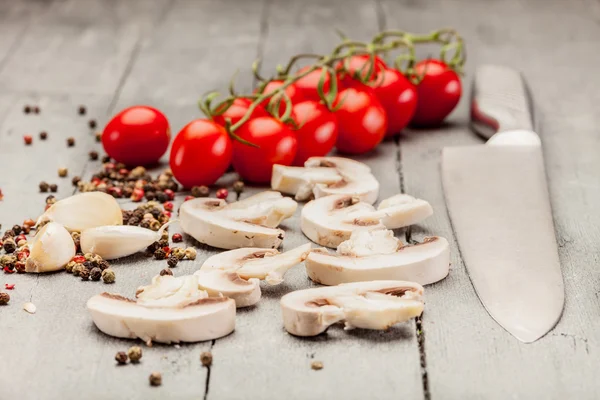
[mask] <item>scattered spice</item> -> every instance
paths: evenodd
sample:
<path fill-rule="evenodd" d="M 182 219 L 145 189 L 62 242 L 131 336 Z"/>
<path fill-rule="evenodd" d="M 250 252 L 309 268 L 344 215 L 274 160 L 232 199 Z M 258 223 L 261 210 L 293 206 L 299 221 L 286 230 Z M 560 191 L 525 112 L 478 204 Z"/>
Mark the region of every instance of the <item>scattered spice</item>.
<path fill-rule="evenodd" d="M 53 192 L 57 192 L 58 187 L 57 186 L 56 184 L 50 184 L 49 187 L 50 191 Z"/>
<path fill-rule="evenodd" d="M 102 134 L 102 132 L 96 132 L 95 136 L 96 140 L 96 142 L 101 142 Z"/>
<path fill-rule="evenodd" d="M 33 303 L 29 302 L 28 302 L 24 304 L 23 309 L 30 314 L 34 314 L 35 313 L 37 308 L 36 307 Z"/>
<path fill-rule="evenodd" d="M 48 191 L 49 189 L 49 184 L 47 182 L 43 181 L 39 183 L 39 186 L 40 192 L 44 193 Z"/>
<path fill-rule="evenodd" d="M 102 271 L 100 267 L 94 267 L 90 272 L 90 277 L 92 281 L 98 281 L 101 279 Z"/>
<path fill-rule="evenodd" d="M 84 265 L 79 274 L 79 275 L 83 281 L 87 281 L 90 277 L 90 270 Z"/>
<path fill-rule="evenodd" d="M 11 238 L 7 238 L 3 243 L 3 247 L 6 253 L 11 254 L 16 250 L 16 244 L 15 240 Z"/>
<path fill-rule="evenodd" d="M 61 177 L 66 177 L 68 175 L 68 171 L 67 168 L 63 167 L 62 167 L 58 169 L 58 176 Z"/>
<path fill-rule="evenodd" d="M 235 193 L 239 195 L 240 194 L 244 191 L 244 183 L 241 181 L 236 181 L 235 183 L 234 181 L 233 187 L 232 187 Z"/>
<path fill-rule="evenodd" d="M 172 240 L 174 243 L 178 243 L 183 241 L 183 238 L 181 234 L 180 233 L 176 233 L 172 235 Z"/>
<path fill-rule="evenodd" d="M 69 147 L 73 147 L 75 144 L 75 139 L 73 137 L 69 137 L 67 140 L 67 146 Z"/>
<path fill-rule="evenodd" d="M 15 266 L 15 270 L 19 273 L 21 274 L 26 272 L 26 266 L 25 262 L 19 261 L 14 264 Z"/>
<path fill-rule="evenodd" d="M 108 268 L 102 271 L 102 278 L 104 282 L 104 283 L 108 284 L 116 282 L 115 281 L 115 274 L 113 270 L 109 268 Z"/>
<path fill-rule="evenodd" d="M 4 292 L 0 292 L 0 305 L 6 305 L 8 304 L 10 300 L 10 296 L 9 294 Z"/>
<path fill-rule="evenodd" d="M 212 365 L 212 363 L 213 357 L 211 352 L 202 352 L 200 356 L 200 358 L 202 365 L 208 367 Z"/>
<path fill-rule="evenodd" d="M 189 195 L 184 198 L 184 202 L 187 201 L 191 200 L 195 198 L 194 196 Z"/>
<path fill-rule="evenodd" d="M 135 363 L 139 362 L 142 357 L 142 349 L 138 346 L 133 346 L 128 349 L 127 354 L 127 355 L 131 361 L 131 362 Z"/>
<path fill-rule="evenodd" d="M 167 211 L 173 211 L 174 206 L 172 202 L 170 201 L 168 201 L 163 204 L 163 208 Z"/>
<path fill-rule="evenodd" d="M 149 382 L 151 386 L 160 386 L 162 383 L 162 375 L 158 372 L 152 372 L 149 377 Z"/>
<path fill-rule="evenodd" d="M 196 186 L 192 187 L 191 192 L 192 196 L 197 197 L 208 197 L 210 193 L 209 187 L 205 186 Z"/>
<path fill-rule="evenodd" d="M 169 257 L 167 263 L 170 268 L 175 268 L 177 265 L 179 260 L 176 256 L 172 255 L 170 256 Z"/>
<path fill-rule="evenodd" d="M 171 269 L 170 268 L 166 268 L 162 270 L 161 269 L 160 274 L 159 272 L 160 276 L 164 276 L 166 275 L 173 276 L 173 273 Z"/>
<path fill-rule="evenodd" d="M 15 286 L 15 284 L 5 284 L 5 289 L 8 290 L 14 290 Z"/>
<path fill-rule="evenodd" d="M 78 186 L 78 184 L 81 180 L 82 179 L 78 176 L 76 176 L 72 178 L 72 182 L 73 186 Z"/>
<path fill-rule="evenodd" d="M 219 199 L 226 199 L 228 196 L 228 190 L 224 188 L 222 188 L 218 190 L 217 189 L 216 196 Z"/>
<path fill-rule="evenodd" d="M 27 226 L 32 227 L 35 225 L 35 221 L 32 219 L 27 219 L 23 222 L 23 226 Z"/>
<path fill-rule="evenodd" d="M 115 358 L 115 359 L 119 365 L 124 365 L 126 364 L 128 360 L 128 354 L 122 351 L 120 351 L 116 353 Z"/>
<path fill-rule="evenodd" d="M 184 259 L 186 255 L 185 250 L 185 249 L 178 247 L 173 247 L 171 250 L 171 255 L 176 257 L 179 261 L 180 260 Z"/>
<path fill-rule="evenodd" d="M 190 260 L 195 260 L 197 255 L 196 249 L 192 248 L 193 247 L 187 247 L 185 251 L 185 256 Z"/>
<path fill-rule="evenodd" d="M 105 163 L 109 163 L 111 160 L 110 156 L 106 155 L 102 157 L 102 162 Z"/>
<path fill-rule="evenodd" d="M 72 270 L 71 271 L 74 276 L 79 276 L 81 272 L 85 267 L 80 263 L 76 263 L 72 268 Z"/>
<path fill-rule="evenodd" d="M 33 111 L 35 114 L 39 114 L 40 112 L 41 111 L 39 106 L 34 106 Z"/>
<path fill-rule="evenodd" d="M 80 115 L 85 115 L 87 110 L 86 111 L 86 107 L 84 105 L 80 105 L 78 109 L 79 116 Z"/>
<path fill-rule="evenodd" d="M 96 120 L 92 119 L 91 118 L 88 122 L 88 126 L 92 129 L 96 128 L 97 124 Z"/>
<path fill-rule="evenodd" d="M 25 114 L 29 114 L 31 111 L 31 107 L 29 105 L 25 105 L 23 110 Z"/>
<path fill-rule="evenodd" d="M 314 370 L 319 370 L 323 369 L 323 363 L 319 361 L 313 361 L 311 364 L 311 368 Z"/>
<path fill-rule="evenodd" d="M 41 140 L 46 140 L 48 136 L 47 132 L 45 131 L 41 131 L 43 132 L 40 132 L 39 136 Z"/>
<path fill-rule="evenodd" d="M 158 260 L 162 260 L 167 258 L 166 253 L 163 249 L 164 248 L 159 248 L 155 250 L 153 254 L 155 259 Z"/>
<path fill-rule="evenodd" d="M 54 195 L 48 195 L 46 198 L 46 204 L 51 205 L 55 203 L 56 203 L 56 199 Z"/>
<path fill-rule="evenodd" d="M 24 142 L 26 145 L 30 145 L 32 144 L 32 140 L 33 140 L 31 135 L 25 135 L 23 136 Z"/>

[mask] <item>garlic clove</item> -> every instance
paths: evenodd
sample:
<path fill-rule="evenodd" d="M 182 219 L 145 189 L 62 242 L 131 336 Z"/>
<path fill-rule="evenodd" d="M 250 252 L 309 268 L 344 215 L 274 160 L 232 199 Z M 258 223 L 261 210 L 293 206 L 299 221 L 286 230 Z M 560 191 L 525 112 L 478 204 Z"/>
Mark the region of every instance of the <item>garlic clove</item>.
<path fill-rule="evenodd" d="M 162 225 L 159 231 L 153 231 L 142 227 L 125 225 L 105 226 L 87 229 L 81 232 L 81 237 L 80 242 L 83 253 L 94 253 L 106 260 L 111 260 L 128 256 L 143 250 L 156 241 L 160 240 L 163 231 L 169 223 Z"/>
<path fill-rule="evenodd" d="M 80 232 L 86 229 L 103 226 L 116 225 L 123 225 L 121 208 L 115 199 L 110 195 L 100 192 L 88 192 L 78 194 L 64 199 L 57 202 L 48 209 L 37 221 L 37 225 L 47 221 L 51 221 L 56 222 L 62 225 L 69 231 L 76 231 Z"/>
<path fill-rule="evenodd" d="M 61 225 L 55 222 L 50 222 L 40 229 L 36 236 L 36 239 L 30 247 L 30 255 L 26 263 L 26 272 L 36 273 L 56 271 L 64 268 L 67 263 L 75 256 L 76 251 L 74 243 L 70 233 Z"/>

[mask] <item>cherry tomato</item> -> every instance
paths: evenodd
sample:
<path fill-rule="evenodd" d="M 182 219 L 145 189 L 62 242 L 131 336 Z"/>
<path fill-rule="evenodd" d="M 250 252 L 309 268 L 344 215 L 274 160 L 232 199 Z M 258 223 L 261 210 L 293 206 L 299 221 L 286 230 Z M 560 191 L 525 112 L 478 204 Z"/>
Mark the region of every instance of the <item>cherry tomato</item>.
<path fill-rule="evenodd" d="M 197 119 L 187 124 L 176 136 L 171 149 L 170 160 L 170 167 L 175 177 L 184 187 L 188 187 L 213 184 L 227 169 L 231 162 L 233 148 L 231 139 L 224 128 L 213 121 L 202 119 Z"/>
<path fill-rule="evenodd" d="M 243 179 L 255 183 L 266 183 L 270 182 L 273 164 L 292 165 L 297 149 L 297 139 L 293 132 L 285 125 L 275 118 L 269 117 L 259 117 L 249 121 L 234 132 L 241 138 L 259 146 L 259 148 L 249 146 L 238 141 L 233 141 L 233 166 Z"/>
<path fill-rule="evenodd" d="M 132 166 L 145 165 L 156 163 L 167 150 L 170 139 L 170 130 L 168 121 L 164 114 L 155 108 L 144 106 L 132 106 L 117 113 L 105 127 L 101 138 L 104 149 L 109 156 L 117 161 Z"/>
<path fill-rule="evenodd" d="M 293 106 L 292 117 L 298 126 L 294 131 L 298 142 L 298 149 L 292 165 L 303 166 L 305 161 L 310 157 L 317 156 L 324 156 L 330 152 L 335 145 L 338 134 L 338 123 L 336 115 L 328 110 L 326 106 L 316 101 L 304 101 Z"/>
<path fill-rule="evenodd" d="M 388 123 L 386 134 L 386 138 L 401 132 L 402 129 L 407 126 L 414 114 L 417 106 L 417 91 L 414 85 L 399 71 L 391 68 L 387 68 L 380 71 L 380 73 L 374 81 L 372 86 L 377 99 L 380 101 L 386 112 Z"/>
<path fill-rule="evenodd" d="M 286 87 L 285 92 L 292 102 L 292 104 L 302 101 L 303 99 L 301 92 L 296 88 L 295 83 Z M 268 93 L 273 91 L 283 85 L 283 80 L 272 80 L 266 84 L 261 93 Z M 274 102 L 276 102 L 280 95 L 275 95 L 263 101 L 261 104 L 266 109 L 272 98 Z M 282 116 L 286 109 L 286 103 L 284 98 L 282 98 L 279 107 L 279 115 Z"/>
<path fill-rule="evenodd" d="M 225 122 L 226 118 L 232 119 L 231 120 L 232 125 L 236 123 L 245 115 L 249 108 L 252 103 L 252 100 L 245 98 L 236 98 L 231 105 L 223 114 L 219 115 L 213 117 L 213 120 L 220 125 L 225 126 L 226 124 Z M 265 109 L 259 104 L 253 111 L 250 118 L 261 116 L 267 116 L 269 115 Z M 217 107 L 217 111 L 220 109 Z"/>
<path fill-rule="evenodd" d="M 366 87 L 362 88 L 354 87 L 350 87 L 339 92 L 334 105 L 339 105 L 341 100 L 341 106 L 336 112 L 339 123 L 339 131 L 336 146 L 340 152 L 352 154 L 360 154 L 371 150 L 377 146 L 384 138 L 387 127 L 387 118 L 385 110 L 375 95 L 372 89 Z"/>
<path fill-rule="evenodd" d="M 375 55 L 373 59 L 375 63 L 371 69 L 371 56 L 367 54 L 360 54 L 358 55 L 353 55 L 343 60 L 339 61 L 336 65 L 336 69 L 339 73 L 343 85 L 348 86 L 352 86 L 356 83 L 354 77 L 359 76 L 364 80 L 370 81 L 374 80 L 381 70 L 386 68 L 385 62 L 379 57 Z M 369 74 L 369 69 L 371 70 Z"/>
<path fill-rule="evenodd" d="M 310 100 L 319 101 L 321 100 L 318 93 L 318 86 L 322 73 L 322 68 L 318 68 L 303 77 L 298 79 L 294 84 L 304 100 Z M 332 74 L 331 72 L 327 72 L 324 77 L 323 91 L 326 95 L 330 90 Z M 299 69 L 298 74 L 305 72 L 310 66 Z M 339 79 L 337 75 L 333 77 L 336 79 L 337 87 L 340 87 Z"/>
<path fill-rule="evenodd" d="M 424 60 L 416 64 L 415 69 L 417 76 L 425 75 L 422 80 L 417 86 L 418 101 L 415 115 L 411 121 L 411 125 L 420 126 L 436 126 L 440 125 L 450 112 L 455 108 L 459 101 L 461 96 L 461 83 L 458 74 L 452 70 L 443 62 L 439 60 L 430 59 Z"/>

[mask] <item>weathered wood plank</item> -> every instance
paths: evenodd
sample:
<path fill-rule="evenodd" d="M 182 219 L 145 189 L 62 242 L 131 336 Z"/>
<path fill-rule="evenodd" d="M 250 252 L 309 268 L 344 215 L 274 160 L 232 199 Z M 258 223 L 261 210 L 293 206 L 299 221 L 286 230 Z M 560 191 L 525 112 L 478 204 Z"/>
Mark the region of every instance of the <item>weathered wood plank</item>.
<path fill-rule="evenodd" d="M 358 330 L 347 332 L 338 327 L 333 327 L 324 334 L 314 338 L 298 338 L 286 333 L 282 325 L 279 301 L 282 295 L 291 291 L 317 286 L 307 279 L 305 268 L 301 264 L 290 271 L 282 285 L 271 287 L 263 285 L 263 297 L 258 305 L 238 313 L 236 331 L 228 337 L 217 340 L 213 348 L 214 364 L 211 373 L 209 399 L 253 398 L 268 399 L 319 399 L 334 393 L 335 398 L 358 399 L 381 399 L 393 397 L 422 398 L 419 361 L 414 323 L 405 324 L 384 332 Z M 305 2 L 273 2 L 268 9 L 267 39 L 264 44 L 263 69 L 264 75 L 272 74 L 275 64 L 286 62 L 288 57 L 300 52 L 328 53 L 339 40 L 330 22 L 335 18 L 335 25 L 357 39 L 367 39 L 378 30 L 374 3 L 341 1 L 329 2 Z M 400 179 L 395 169 L 397 150 L 395 142 L 387 142 L 371 154 L 360 159 L 370 165 L 381 184 L 381 200 L 399 192 Z M 288 250 L 310 241 L 300 232 L 300 207 L 295 217 L 285 222 L 286 236 L 282 250 Z M 322 361 L 325 369 L 318 371 L 311 370 L 311 361 Z M 244 196 L 264 190 L 260 188 L 252 188 Z"/>
<path fill-rule="evenodd" d="M 591 372 L 598 368 L 598 358 L 593 356 L 598 343 L 597 295 L 598 279 L 594 264 L 598 221 L 591 209 L 600 194 L 590 175 L 597 167 L 598 141 L 590 134 L 597 121 L 592 104 L 597 95 L 579 74 L 586 74 L 600 61 L 589 38 L 597 34 L 598 27 L 582 3 L 543 2 L 485 2 L 462 1 L 417 3 L 406 2 L 383 2 L 386 18 L 407 30 L 425 31 L 447 25 L 457 27 L 466 38 L 470 60 L 466 68 L 467 80 L 478 62 L 504 63 L 523 70 L 531 84 L 536 104 L 542 112 L 542 136 L 566 289 L 566 306 L 562 320 L 552 332 L 535 344 L 522 344 L 507 333 L 490 318 L 477 298 L 459 255 L 445 208 L 439 173 L 439 157 L 442 146 L 481 143 L 467 128 L 468 105 L 465 97 L 451 120 L 451 125 L 432 131 L 410 131 L 401 140 L 402 164 L 408 192 L 431 202 L 436 212 L 434 217 L 413 231 L 413 235 L 437 234 L 450 238 L 453 250 L 451 274 L 447 279 L 428 288 L 426 310 L 423 321 L 430 393 L 432 398 L 589 398 L 600 389 Z M 572 60 L 576 60 L 578 74 L 564 72 L 575 68 Z M 493 14 L 494 18 L 475 18 Z"/>

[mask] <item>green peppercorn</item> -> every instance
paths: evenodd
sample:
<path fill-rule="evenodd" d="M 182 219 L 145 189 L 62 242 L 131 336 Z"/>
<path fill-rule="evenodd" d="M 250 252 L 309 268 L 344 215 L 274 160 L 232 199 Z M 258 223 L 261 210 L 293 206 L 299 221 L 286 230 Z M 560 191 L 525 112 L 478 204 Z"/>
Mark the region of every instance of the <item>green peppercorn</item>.
<path fill-rule="evenodd" d="M 133 346 L 128 349 L 127 354 L 127 355 L 131 361 L 131 362 L 135 363 L 139 362 L 142 357 L 142 349 L 138 346 Z"/>
<path fill-rule="evenodd" d="M 184 259 L 186 255 L 185 250 L 185 249 L 178 247 L 173 247 L 171 250 L 171 255 L 176 257 L 179 261 L 180 260 Z"/>
<path fill-rule="evenodd" d="M 77 263 L 73 266 L 71 273 L 75 276 L 79 276 L 81 272 L 84 268 L 83 264 Z"/>
<path fill-rule="evenodd" d="M 238 195 L 242 193 L 244 189 L 244 183 L 241 181 L 236 181 L 235 183 L 234 181 L 233 188 L 234 192 L 238 194 Z"/>
<path fill-rule="evenodd" d="M 196 249 L 192 248 L 193 247 L 188 247 L 185 251 L 185 256 L 190 260 L 195 260 L 197 254 Z"/>
<path fill-rule="evenodd" d="M 191 192 L 192 196 L 197 197 L 208 197 L 210 193 L 209 187 L 205 186 L 196 186 L 192 187 Z"/>
<path fill-rule="evenodd" d="M 200 356 L 200 358 L 202 365 L 207 367 L 211 365 L 212 363 L 213 357 L 211 352 L 202 352 Z"/>
<path fill-rule="evenodd" d="M 161 225 L 160 221 L 154 220 L 150 223 L 150 229 L 154 231 L 158 231 L 160 229 Z"/>
<path fill-rule="evenodd" d="M 65 267 L 66 272 L 69 273 L 73 273 L 73 268 L 78 264 L 74 261 L 70 261 Z"/>
<path fill-rule="evenodd" d="M 105 284 L 114 283 L 115 281 L 115 274 L 113 270 L 109 268 L 108 268 L 103 271 L 102 272 L 102 278 Z"/>

